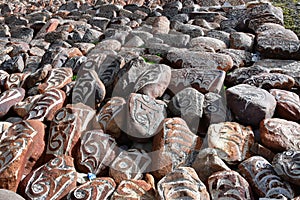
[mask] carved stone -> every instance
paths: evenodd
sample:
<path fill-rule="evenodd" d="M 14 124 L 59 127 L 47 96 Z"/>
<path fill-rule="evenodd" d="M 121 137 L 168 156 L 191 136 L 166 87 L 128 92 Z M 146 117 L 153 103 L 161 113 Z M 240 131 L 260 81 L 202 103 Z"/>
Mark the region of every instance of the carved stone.
<path fill-rule="evenodd" d="M 22 101 L 25 96 L 25 90 L 22 88 L 15 88 L 13 89 L 7 90 L 4 92 L 0 94 L 0 117 L 3 117 L 10 109 L 13 106 L 19 102 Z"/>
<path fill-rule="evenodd" d="M 300 119 L 300 100 L 299 96 L 295 93 L 289 91 L 276 89 L 271 89 L 270 92 L 275 98 L 277 102 L 276 111 L 278 115 L 282 118 L 289 120 L 295 121 L 299 121 Z"/>
<path fill-rule="evenodd" d="M 219 157 L 224 160 L 230 164 L 235 164 L 240 162 L 250 157 L 250 148 L 254 141 L 254 134 L 251 127 L 245 127 L 235 122 L 224 122 L 217 124 L 211 124 L 208 130 L 207 136 L 208 146 L 211 148 L 215 148 L 218 153 Z"/>
<path fill-rule="evenodd" d="M 163 127 L 159 134 L 156 135 L 153 140 L 153 149 L 152 147 L 153 155 L 152 167 L 153 171 L 152 173 L 157 179 L 161 178 L 178 166 L 185 163 L 190 157 L 194 150 L 200 149 L 202 141 L 198 136 L 191 132 L 186 123 L 183 119 L 179 118 L 166 118 L 163 123 Z"/>
<path fill-rule="evenodd" d="M 157 186 L 160 199 L 164 200 L 183 199 L 198 199 L 209 200 L 210 196 L 203 182 L 198 178 L 197 174 L 193 168 L 187 167 L 180 167 L 173 170 L 173 171 L 169 173 L 159 181 Z"/>
<path fill-rule="evenodd" d="M 251 186 L 254 191 L 259 197 L 274 198 L 280 198 L 285 197 L 290 199 L 294 197 L 294 193 L 289 183 L 283 181 L 275 172 L 271 164 L 267 160 L 262 157 L 258 156 L 254 156 L 241 163 L 238 167 L 241 174 L 248 182 Z"/>
<path fill-rule="evenodd" d="M 7 78 L 5 82 L 5 85 L 4 86 L 6 90 L 8 90 L 14 88 L 18 88 L 23 86 L 23 83 L 27 76 L 28 78 L 29 74 L 27 73 L 12 73 L 14 74 L 10 74 Z"/>
<path fill-rule="evenodd" d="M 48 77 L 43 84 L 39 85 L 38 87 L 40 92 L 43 93 L 53 88 L 60 89 L 72 81 L 72 79 L 73 73 L 71 68 L 67 68 L 66 67 L 62 68 L 55 68 L 50 71 Z"/>
<path fill-rule="evenodd" d="M 76 187 L 77 174 L 73 164 L 73 158 L 68 156 L 59 156 L 49 161 L 49 162 L 34 170 L 20 183 L 20 189 L 22 196 L 28 199 L 43 199 L 47 200 L 54 199 L 60 199 L 69 193 L 73 189 Z"/>
<path fill-rule="evenodd" d="M 240 84 L 226 90 L 227 105 L 235 116 L 236 120 L 242 124 L 245 125 L 259 126 L 259 124 L 263 119 L 272 117 L 275 111 L 276 105 L 276 101 L 274 97 L 269 93 L 266 90 L 245 84 Z"/>
<path fill-rule="evenodd" d="M 48 121 L 52 120 L 57 110 L 58 110 L 62 107 L 65 100 L 66 96 L 64 92 L 58 89 L 53 89 L 46 91 L 43 95 L 35 104 L 30 110 L 27 116 L 26 117 L 27 120 L 32 119 L 36 119 L 42 121 L 45 119 L 50 120 Z"/>
<path fill-rule="evenodd" d="M 76 200 L 80 199 L 89 200 L 109 200 L 114 191 L 116 187 L 116 185 L 113 179 L 109 177 L 100 177 L 102 178 L 97 178 L 84 184 L 77 187 L 69 193 L 65 199 L 68 200 Z"/>
<path fill-rule="evenodd" d="M 134 149 L 130 149 L 126 151 L 121 151 L 120 153 L 111 164 L 110 167 L 109 172 L 110 176 L 114 179 L 117 184 L 119 184 L 122 180 L 131 179 L 137 180 L 142 179 L 143 175 L 143 173 L 147 172 L 152 162 L 150 157 L 145 151 L 141 150 Z"/>
<path fill-rule="evenodd" d="M 203 70 L 195 68 L 187 68 L 185 69 L 172 69 L 172 71 L 171 80 L 168 88 L 171 92 L 171 93 L 175 94 L 183 89 L 187 87 L 192 87 L 204 94 L 210 92 L 220 93 L 221 89 L 222 89 L 225 77 L 225 72 L 220 70 Z"/>
<path fill-rule="evenodd" d="M 19 116 L 23 118 L 23 117 L 27 116 L 30 110 L 35 104 L 42 96 L 40 93 L 39 95 L 29 96 L 27 98 L 20 102 L 16 103 L 13 107 L 14 112 L 16 112 Z"/>
<path fill-rule="evenodd" d="M 251 189 L 248 182 L 238 173 L 236 171 L 230 170 L 223 170 L 225 171 L 220 171 L 213 174 L 209 177 L 208 182 L 208 186 L 210 194 L 212 199 L 230 199 L 249 200 L 253 200 L 254 198 L 253 193 L 252 195 Z"/>
<path fill-rule="evenodd" d="M 298 123 L 277 118 L 272 118 L 270 119 L 266 119 L 261 122 L 260 127 L 260 135 L 262 144 L 273 150 L 279 151 L 290 150 L 288 149 L 300 150 L 300 127 L 299 123 Z"/>
<path fill-rule="evenodd" d="M 79 171 L 86 173 L 92 173 L 96 175 L 102 174 L 115 158 L 116 156 L 116 143 L 114 139 L 110 136 L 106 134 L 104 134 L 102 130 L 94 130 L 88 131 L 83 133 L 79 141 L 79 146 L 75 149 L 74 154 L 76 165 Z"/>

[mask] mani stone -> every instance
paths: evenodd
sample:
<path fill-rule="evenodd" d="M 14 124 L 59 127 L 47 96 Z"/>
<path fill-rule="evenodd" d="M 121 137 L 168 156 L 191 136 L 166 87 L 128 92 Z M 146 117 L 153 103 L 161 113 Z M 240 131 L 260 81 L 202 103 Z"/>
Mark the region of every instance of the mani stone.
<path fill-rule="evenodd" d="M 171 79 L 171 69 L 169 66 L 162 64 L 153 64 L 149 69 L 144 71 L 137 79 L 134 88 L 134 92 L 138 92 L 149 96 L 153 98 L 161 97 L 163 95 L 169 84 Z"/>
<path fill-rule="evenodd" d="M 22 88 L 12 88 L 14 89 L 7 90 L 0 94 L 0 118 L 6 115 L 6 114 L 10 109 L 13 106 L 19 102 L 21 102 L 25 96 L 25 90 Z"/>
<path fill-rule="evenodd" d="M 124 127 L 125 122 L 124 124 L 125 113 L 123 112 L 126 105 L 126 102 L 124 98 L 120 97 L 112 97 L 101 109 L 97 115 L 97 120 L 102 130 L 106 133 L 110 135 L 115 138 L 119 138 L 121 135 L 122 131 L 122 127 Z"/>
<path fill-rule="evenodd" d="M 92 173 L 96 175 L 103 174 L 107 168 L 116 157 L 116 143 L 114 139 L 109 135 L 105 134 L 101 129 L 97 130 L 93 130 L 82 133 L 78 146 L 75 150 L 74 157 L 76 158 L 75 162 L 77 167 L 80 172 L 88 173 Z"/>
<path fill-rule="evenodd" d="M 293 150 L 289 150 L 281 153 L 276 154 L 276 155 L 273 160 L 272 165 L 273 166 L 275 171 L 279 176 L 285 180 L 298 186 L 300 186 L 300 175 L 299 171 L 300 165 L 300 151 Z"/>
<path fill-rule="evenodd" d="M 276 101 L 274 97 L 269 93 L 266 90 L 245 84 L 240 84 L 226 90 L 227 104 L 230 109 L 234 115 L 237 121 L 244 125 L 249 125 L 257 127 L 259 126 L 259 124 L 263 119 L 272 117 L 275 111 L 276 105 Z"/>
<path fill-rule="evenodd" d="M 14 112 L 16 112 L 19 116 L 23 118 L 23 117 L 27 116 L 30 110 L 34 105 L 42 96 L 42 94 L 37 94 L 39 95 L 28 96 L 27 98 L 20 102 L 16 103 L 13 107 Z"/>
<path fill-rule="evenodd" d="M 235 122 L 222 122 L 218 124 L 210 124 L 207 134 L 208 147 L 216 149 L 217 152 L 220 158 L 230 164 L 235 164 L 241 162 L 246 159 L 250 157 L 250 148 L 254 141 L 254 134 L 251 127 L 245 127 Z"/>
<path fill-rule="evenodd" d="M 109 200 L 114 191 L 116 187 L 116 184 L 112 178 L 108 177 L 100 177 L 102 178 L 97 178 L 84 184 L 77 187 L 69 193 L 65 199 L 68 200 L 86 199 L 87 200 Z"/>
<path fill-rule="evenodd" d="M 254 156 L 242 162 L 238 167 L 240 173 L 248 182 L 256 194 L 260 197 L 280 199 L 284 198 L 284 197 L 289 199 L 293 198 L 294 194 L 293 190 L 288 182 L 284 182 L 275 172 L 271 164 L 267 160 L 262 157 L 258 156 Z"/>
<path fill-rule="evenodd" d="M 193 38 L 189 43 L 189 48 L 195 50 L 206 51 L 210 50 L 210 52 L 216 52 L 226 48 L 226 44 L 221 40 L 215 38 L 209 37 L 205 37 L 201 36 L 199 37 Z"/>
<path fill-rule="evenodd" d="M 218 53 L 202 52 L 184 50 L 174 49 L 176 50 L 171 50 L 167 53 L 167 57 L 166 58 L 169 63 L 170 61 L 170 66 L 176 68 L 195 68 L 203 70 L 212 69 L 217 69 L 225 71 L 225 72 L 229 70 L 233 67 L 233 62 L 231 57 L 227 55 Z"/>
<path fill-rule="evenodd" d="M 178 167 L 171 172 L 169 173 L 165 176 L 158 182 L 157 187 L 160 199 L 162 200 L 185 199 L 194 199 L 209 200 L 210 198 L 209 194 L 204 184 L 199 178 L 197 174 L 193 168 L 189 167 Z"/>
<path fill-rule="evenodd" d="M 218 153 L 216 149 L 210 148 L 204 148 L 198 152 L 197 156 L 194 161 L 192 165 L 192 166 L 195 170 L 197 173 L 199 177 L 202 182 L 207 183 L 208 178 L 214 173 L 220 171 L 226 170 L 230 170 L 230 169 L 218 155 Z"/>
<path fill-rule="evenodd" d="M 55 68 L 49 71 L 48 78 L 47 78 L 44 83 L 38 86 L 40 92 L 43 93 L 48 90 L 53 88 L 60 89 L 72 81 L 72 79 L 73 73 L 71 68 L 67 68 L 65 67 L 63 68 Z"/>
<path fill-rule="evenodd" d="M 260 127 L 260 135 L 262 144 L 273 150 L 278 151 L 283 151 L 291 149 L 298 150 L 300 150 L 300 127 L 299 123 L 282 119 L 276 118 L 272 118 L 270 119 L 266 119 L 261 122 Z"/>
<path fill-rule="evenodd" d="M 179 118 L 166 118 L 163 123 L 163 127 L 159 134 L 156 135 L 153 140 L 153 146 L 152 150 L 153 154 L 152 169 L 152 173 L 157 179 L 161 178 L 174 169 L 182 164 L 185 164 L 190 157 L 193 151 L 200 149 L 202 141 L 198 136 L 191 132 L 186 123 L 183 119 Z"/>
<path fill-rule="evenodd" d="M 54 199 L 61 199 L 69 193 L 69 192 L 76 187 L 77 173 L 74 167 L 73 162 L 73 158 L 68 156 L 58 156 L 45 164 L 34 170 L 30 174 L 24 178 L 20 184 L 20 194 L 27 199 L 43 199 L 47 200 Z"/>
<path fill-rule="evenodd" d="M 131 93 L 127 104 L 128 108 L 127 118 L 128 122 L 126 132 L 128 135 L 133 137 L 133 139 L 140 141 L 144 141 L 144 140 L 152 137 L 157 134 L 161 127 L 161 124 L 166 116 L 166 105 L 163 101 L 154 99 L 146 95 L 139 94 L 135 93 Z"/>
<path fill-rule="evenodd" d="M 39 159 L 43 152 L 45 144 L 44 139 L 44 126 L 41 121 L 32 120 L 27 121 L 22 121 L 14 124 L 8 128 L 5 138 L 0 140 L 0 161 L 1 159 L 0 168 L 0 188 L 11 190 L 16 192 L 23 175 L 27 175 L 29 173 L 36 162 Z"/>
<path fill-rule="evenodd" d="M 299 121 L 300 119 L 300 99 L 298 95 L 296 93 L 284 90 L 277 89 L 274 89 L 270 90 L 270 92 L 275 98 L 277 102 L 276 111 L 277 113 L 281 118 L 293 121 Z"/>
<path fill-rule="evenodd" d="M 51 89 L 47 91 L 46 91 L 43 95 L 34 105 L 30 110 L 28 114 L 25 119 L 27 120 L 32 119 L 36 119 L 42 121 L 44 121 L 44 119 L 48 120 L 52 120 L 57 110 L 59 110 L 63 106 L 66 96 L 65 92 L 61 90 L 57 89 Z"/>
<path fill-rule="evenodd" d="M 238 172 L 231 170 L 223 170 L 225 171 L 220 171 L 213 174 L 209 177 L 208 182 L 208 186 L 210 194 L 212 199 L 230 199 L 249 200 L 254 200 L 254 197 L 251 191 L 250 185 L 249 184 Z"/>
<path fill-rule="evenodd" d="M 260 73 L 260 74 L 252 76 L 252 77 L 243 81 L 244 84 L 248 84 L 254 86 L 265 89 L 284 89 L 289 90 L 294 86 L 295 82 L 294 78 L 288 75 L 277 73 Z"/>
<path fill-rule="evenodd" d="M 12 73 L 14 74 L 10 74 L 8 78 L 7 77 L 4 87 L 7 90 L 14 88 L 24 87 L 23 86 L 24 80 L 26 80 L 26 79 L 29 75 L 29 73 Z"/>
<path fill-rule="evenodd" d="M 142 179 L 144 173 L 148 171 L 152 161 L 150 155 L 143 150 L 134 149 L 130 149 L 126 151 L 124 150 L 119 153 L 119 154 L 110 165 L 109 174 L 115 181 L 118 184 L 123 180 L 131 179 L 138 180 Z"/>
<path fill-rule="evenodd" d="M 152 185 L 143 180 L 122 180 L 121 182 L 113 194 L 111 198 L 111 200 L 122 200 L 126 199 L 135 200 L 143 199 L 144 200 L 151 200 L 156 199 L 156 192 Z"/>
<path fill-rule="evenodd" d="M 192 87 L 200 92 L 204 94 L 209 92 L 213 92 L 218 93 L 222 90 L 226 72 L 219 70 L 205 70 L 194 68 L 186 68 L 184 69 L 172 69 L 171 76 L 170 85 L 169 83 L 168 89 L 171 93 L 175 94 L 183 89 L 188 87 Z"/>

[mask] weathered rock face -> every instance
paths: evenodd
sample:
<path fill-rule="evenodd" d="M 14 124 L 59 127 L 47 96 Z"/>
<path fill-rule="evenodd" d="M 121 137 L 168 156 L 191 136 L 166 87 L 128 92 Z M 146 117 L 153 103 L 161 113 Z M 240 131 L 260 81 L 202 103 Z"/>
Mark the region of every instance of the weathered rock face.
<path fill-rule="evenodd" d="M 25 95 L 25 90 L 22 88 L 14 88 L 16 89 L 11 89 L 6 91 L 1 94 L 0 99 L 0 117 L 4 116 L 9 110 L 12 106 L 23 100 L 23 99 Z"/>

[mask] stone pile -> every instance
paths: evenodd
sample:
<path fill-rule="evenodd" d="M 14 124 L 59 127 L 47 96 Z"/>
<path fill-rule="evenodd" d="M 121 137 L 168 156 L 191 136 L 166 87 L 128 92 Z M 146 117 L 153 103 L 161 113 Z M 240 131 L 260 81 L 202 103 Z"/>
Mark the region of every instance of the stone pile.
<path fill-rule="evenodd" d="M 230 0 L 162 1 L 124 0 L 112 1 L 71 0 L 7 1 L 1 0 L 0 8 L 0 199 L 127 199 L 196 199 L 300 199 L 300 42 L 295 33 L 284 28 L 282 10 L 265 1 Z"/>

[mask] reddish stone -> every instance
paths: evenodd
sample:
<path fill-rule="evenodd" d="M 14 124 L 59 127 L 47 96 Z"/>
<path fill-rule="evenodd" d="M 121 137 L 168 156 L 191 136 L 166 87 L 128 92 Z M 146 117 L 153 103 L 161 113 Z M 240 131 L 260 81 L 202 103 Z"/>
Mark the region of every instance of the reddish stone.
<path fill-rule="evenodd" d="M 22 88 L 15 88 L 6 91 L 2 93 L 1 92 L 0 99 L 0 117 L 3 117 L 10 109 L 13 106 L 19 102 L 22 101 L 25 96 L 25 90 Z"/>
<path fill-rule="evenodd" d="M 75 47 L 72 48 L 68 49 L 67 54 L 68 54 L 68 58 L 70 58 L 78 56 L 83 56 L 83 53 L 80 51 L 81 50 Z"/>
<path fill-rule="evenodd" d="M 272 162 L 273 159 L 275 155 L 275 153 L 269 149 L 262 145 L 256 142 L 251 146 L 250 151 L 251 149 L 251 154 L 263 157 L 270 162 Z"/>
<path fill-rule="evenodd" d="M 44 37 L 47 33 L 55 31 L 59 24 L 59 20 L 54 18 L 52 19 L 50 19 L 42 28 L 38 33 L 36 37 L 35 38 L 35 39 L 44 38 Z"/>
<path fill-rule="evenodd" d="M 17 88 L 22 87 L 24 82 L 29 75 L 29 73 L 12 73 L 14 74 L 10 74 L 8 78 L 6 80 L 4 87 L 8 90 L 12 88 Z"/>
<path fill-rule="evenodd" d="M 40 93 L 39 95 L 29 96 L 27 98 L 20 102 L 16 103 L 13 107 L 14 112 L 16 112 L 19 116 L 23 118 L 28 115 L 28 114 L 30 110 L 35 104 L 42 96 Z"/>

